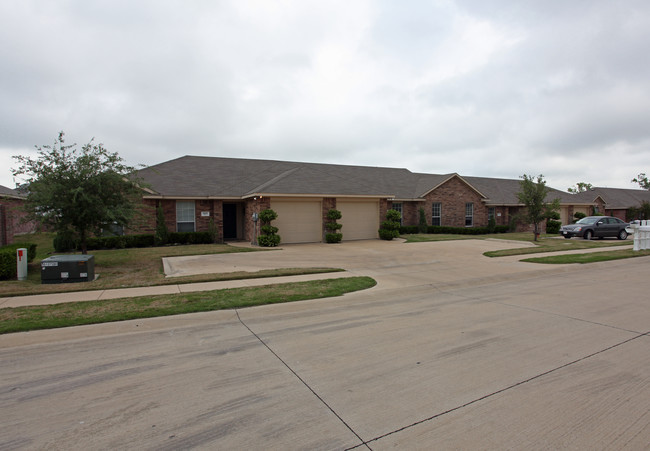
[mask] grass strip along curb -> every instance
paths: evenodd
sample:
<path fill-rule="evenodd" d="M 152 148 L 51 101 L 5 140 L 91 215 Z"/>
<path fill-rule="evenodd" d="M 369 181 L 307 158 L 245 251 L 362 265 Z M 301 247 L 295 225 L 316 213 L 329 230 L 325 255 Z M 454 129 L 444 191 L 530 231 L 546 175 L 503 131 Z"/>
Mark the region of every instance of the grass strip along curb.
<path fill-rule="evenodd" d="M 148 296 L 100 301 L 89 301 L 40 306 L 30 306 L 0 309 L 0 334 L 42 329 L 48 329 L 181 314 L 248 307 L 252 306 L 340 296 L 346 293 L 367 289 L 376 285 L 376 281 L 369 277 L 348 277 L 342 278 L 292 283 L 275 284 L 256 287 L 237 288 L 168 295 Z"/>
<path fill-rule="evenodd" d="M 608 251 L 588 253 L 578 254 L 570 254 L 522 259 L 523 262 L 550 264 L 582 264 L 616 260 L 638 257 L 649 256 L 650 254 L 650 250 L 640 251 L 634 251 L 631 249 L 626 249 L 624 250 Z"/>

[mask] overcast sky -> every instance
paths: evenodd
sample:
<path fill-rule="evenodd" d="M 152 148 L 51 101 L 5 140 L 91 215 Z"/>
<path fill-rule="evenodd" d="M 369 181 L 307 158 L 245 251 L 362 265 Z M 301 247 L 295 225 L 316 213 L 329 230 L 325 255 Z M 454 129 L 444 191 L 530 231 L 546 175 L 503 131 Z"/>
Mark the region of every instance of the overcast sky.
<path fill-rule="evenodd" d="M 550 186 L 564 190 L 580 181 L 608 187 L 635 188 L 630 180 L 641 172 L 650 172 L 650 3 L 646 0 L 450 0 L 408 1 L 386 0 L 193 0 L 174 1 L 152 0 L 0 0 L 0 184 L 14 188 L 10 167 L 16 166 L 11 155 L 35 155 L 34 145 L 52 144 L 62 129 L 70 143 L 86 144 L 93 137 L 134 166 L 155 164 L 184 155 L 199 155 L 397 167 L 419 172 L 509 178 L 542 173 Z"/>

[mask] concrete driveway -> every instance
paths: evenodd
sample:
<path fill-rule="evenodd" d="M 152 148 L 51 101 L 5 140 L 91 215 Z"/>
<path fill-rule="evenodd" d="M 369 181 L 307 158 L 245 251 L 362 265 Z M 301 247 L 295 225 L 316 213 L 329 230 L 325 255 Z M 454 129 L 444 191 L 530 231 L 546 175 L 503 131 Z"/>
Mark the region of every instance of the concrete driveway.
<path fill-rule="evenodd" d="M 529 242 L 498 240 L 467 240 L 415 243 L 406 243 L 402 240 L 385 241 L 379 240 L 363 240 L 334 245 L 316 244 L 286 245 L 280 249 L 253 253 L 221 254 L 166 258 L 164 262 L 165 274 L 169 277 L 238 271 L 255 271 L 266 269 L 300 267 L 332 267 L 345 269 L 349 275 L 363 275 L 375 278 L 380 288 L 408 287 L 433 284 L 474 283 L 488 278 L 517 277 L 538 272 L 539 266 L 518 262 L 521 257 L 493 259 L 482 255 L 485 251 L 532 246 Z M 545 270 L 557 270 L 558 268 L 546 267 Z"/>
<path fill-rule="evenodd" d="M 648 449 L 650 442 L 650 349 L 649 258 L 576 266 L 538 266 L 507 259 L 484 259 L 480 254 L 493 244 L 473 240 L 441 243 L 333 246 L 317 257 L 310 247 L 291 246 L 280 252 L 232 255 L 230 268 L 247 264 L 258 268 L 270 257 L 282 268 L 293 258 L 320 262 L 318 266 L 338 266 L 360 274 L 374 273 L 380 284 L 372 289 L 335 298 L 244 309 L 0 336 L 0 449 L 377 449 Z"/>

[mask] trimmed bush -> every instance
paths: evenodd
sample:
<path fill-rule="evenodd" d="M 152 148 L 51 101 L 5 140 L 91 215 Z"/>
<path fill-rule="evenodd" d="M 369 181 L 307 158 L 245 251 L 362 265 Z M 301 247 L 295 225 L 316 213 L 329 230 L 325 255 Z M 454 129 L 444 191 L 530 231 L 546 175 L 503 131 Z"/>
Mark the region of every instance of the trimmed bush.
<path fill-rule="evenodd" d="M 494 233 L 506 233 L 510 231 L 510 226 L 495 225 L 492 232 L 490 226 L 482 227 L 473 227 L 469 228 L 463 227 L 435 226 L 428 226 L 426 233 L 431 234 L 451 234 L 474 235 L 478 235 Z M 414 234 L 419 233 L 419 226 L 401 226 L 399 229 L 400 234 Z"/>
<path fill-rule="evenodd" d="M 278 213 L 271 209 L 265 209 L 259 213 L 259 219 L 262 224 L 260 230 L 263 234 L 258 237 L 258 245 L 265 247 L 273 247 L 278 246 L 281 240 L 280 236 L 277 233 L 279 229 L 277 227 L 271 226 L 270 222 L 278 218 Z"/>
<path fill-rule="evenodd" d="M 338 232 L 342 228 L 342 224 L 336 223 L 337 220 L 342 218 L 342 213 L 338 210 L 334 209 L 330 209 L 327 214 L 328 221 L 325 225 L 326 229 L 330 231 L 325 235 L 326 243 L 337 243 L 342 241 L 342 233 Z"/>
<path fill-rule="evenodd" d="M 212 237 L 210 232 L 173 232 L 169 234 L 169 238 L 168 242 L 171 244 L 212 244 Z"/>
<path fill-rule="evenodd" d="M 493 217 L 489 219 L 487 228 L 488 228 L 489 233 L 494 233 L 496 229 L 496 221 Z"/>
<path fill-rule="evenodd" d="M 558 234 L 560 230 L 561 225 L 561 221 L 557 221 L 551 219 L 547 221 L 546 226 L 546 233 L 549 234 Z"/>
<path fill-rule="evenodd" d="M 87 239 L 87 246 L 88 250 L 109 249 L 137 248 L 150 247 L 155 246 L 155 237 L 151 234 L 140 234 L 138 235 L 127 235 L 107 237 L 95 237 Z"/>
<path fill-rule="evenodd" d="M 325 238 L 327 243 L 338 243 L 342 241 L 342 233 L 326 233 Z"/>
<path fill-rule="evenodd" d="M 380 226 L 379 233 L 380 238 L 384 240 L 391 240 L 398 237 L 400 232 L 400 224 L 401 214 L 397 211 L 392 209 L 387 211 L 386 216 L 386 221 L 383 221 Z"/>
<path fill-rule="evenodd" d="M 164 212 L 161 204 L 157 208 L 156 226 L 155 233 L 155 239 L 154 237 L 155 244 L 159 246 L 167 244 L 169 240 L 169 231 L 166 224 L 165 219 Z"/>
<path fill-rule="evenodd" d="M 28 263 L 30 263 L 34 260 L 36 253 L 36 244 L 28 243 L 14 243 L 0 248 L 0 280 L 14 279 L 17 275 L 17 268 L 16 251 L 20 248 L 27 248 L 27 253 Z"/>
<path fill-rule="evenodd" d="M 426 218 L 426 214 L 424 208 L 421 207 L 419 210 L 419 216 L 418 233 L 426 233 L 427 228 L 428 226 Z"/>
<path fill-rule="evenodd" d="M 275 247 L 279 245 L 280 241 L 280 236 L 278 235 L 272 234 L 274 235 L 262 235 L 258 237 L 258 243 L 260 246 L 267 247 Z"/>

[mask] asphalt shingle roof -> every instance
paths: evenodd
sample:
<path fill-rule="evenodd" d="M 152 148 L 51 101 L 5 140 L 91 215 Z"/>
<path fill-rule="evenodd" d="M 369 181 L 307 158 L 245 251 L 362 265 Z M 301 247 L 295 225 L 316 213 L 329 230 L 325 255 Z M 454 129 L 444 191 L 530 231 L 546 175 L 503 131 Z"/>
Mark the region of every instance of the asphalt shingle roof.
<path fill-rule="evenodd" d="M 268 160 L 191 156 L 185 156 L 140 170 L 139 174 L 154 192 L 161 196 L 199 198 L 203 197 L 224 198 L 241 198 L 258 194 L 293 195 L 360 196 L 393 197 L 401 200 L 421 198 L 432 189 L 455 176 L 459 176 L 485 197 L 487 205 L 520 205 L 517 194 L 520 190 L 520 180 L 465 176 L 454 174 L 434 174 L 414 173 L 404 168 L 394 168 L 342 165 Z M 610 208 L 627 208 L 633 205 L 640 205 L 642 200 L 650 200 L 650 192 L 639 190 L 627 190 L 596 188 L 592 191 L 576 195 L 550 188 L 548 202 L 558 197 L 563 204 L 592 204 L 597 196 L 601 195 Z"/>
<path fill-rule="evenodd" d="M 328 194 L 382 196 L 399 195 L 412 196 L 409 179 L 414 175 L 406 169 L 354 166 L 263 160 L 186 156 L 140 170 L 139 174 L 154 191 L 163 196 L 194 197 L 242 197 L 258 193 L 279 194 Z"/>
<path fill-rule="evenodd" d="M 9 188 L 2 185 L 0 185 L 0 196 L 13 197 L 18 198 L 22 198 L 26 196 L 22 193 L 14 189 Z"/>
<path fill-rule="evenodd" d="M 642 202 L 650 202 L 650 191 L 638 189 L 626 189 L 599 187 L 594 187 L 593 189 L 577 194 L 571 196 L 574 198 L 579 199 L 585 202 L 593 203 L 599 196 L 603 199 L 608 209 L 626 209 L 632 207 L 640 206 Z"/>

